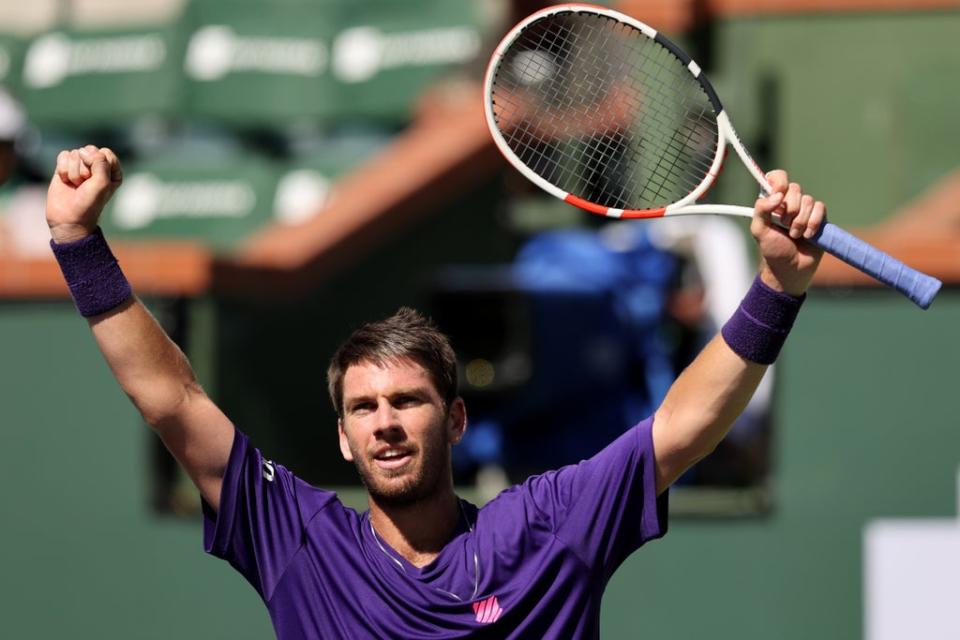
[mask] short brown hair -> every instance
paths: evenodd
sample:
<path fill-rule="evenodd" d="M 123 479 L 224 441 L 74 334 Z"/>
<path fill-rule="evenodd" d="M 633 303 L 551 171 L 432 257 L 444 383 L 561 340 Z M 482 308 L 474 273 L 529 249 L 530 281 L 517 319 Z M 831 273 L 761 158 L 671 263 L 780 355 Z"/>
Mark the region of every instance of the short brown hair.
<path fill-rule="evenodd" d="M 439 394 L 448 407 L 457 397 L 458 378 L 455 354 L 446 335 L 439 331 L 429 318 L 410 308 L 404 307 L 386 319 L 365 324 L 353 332 L 332 357 L 327 373 L 328 389 L 333 404 L 339 418 L 343 418 L 343 378 L 349 366 L 368 361 L 378 365 L 409 358 L 426 369 Z"/>

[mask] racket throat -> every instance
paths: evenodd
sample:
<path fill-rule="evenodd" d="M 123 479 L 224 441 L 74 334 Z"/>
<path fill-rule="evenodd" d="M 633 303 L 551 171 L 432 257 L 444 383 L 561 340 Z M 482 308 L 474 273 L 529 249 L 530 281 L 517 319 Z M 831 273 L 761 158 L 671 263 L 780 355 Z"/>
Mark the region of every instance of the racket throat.
<path fill-rule="evenodd" d="M 723 110 L 717 116 L 718 127 L 720 144 L 725 146 L 727 142 L 732 146 L 749 172 L 761 187 L 765 195 L 772 191 L 772 187 L 767 180 L 764 172 L 758 164 L 749 153 L 733 127 L 725 110 Z"/>

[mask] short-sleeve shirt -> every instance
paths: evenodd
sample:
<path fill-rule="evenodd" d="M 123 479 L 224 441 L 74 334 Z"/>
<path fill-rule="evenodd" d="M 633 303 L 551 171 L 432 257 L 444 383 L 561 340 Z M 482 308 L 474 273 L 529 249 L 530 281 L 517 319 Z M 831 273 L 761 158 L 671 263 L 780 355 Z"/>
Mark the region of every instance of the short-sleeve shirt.
<path fill-rule="evenodd" d="M 599 638 L 600 599 L 610 576 L 632 551 L 667 532 L 667 493 L 657 496 L 651 417 L 635 426 L 589 460 L 539 475 L 506 490 L 480 509 L 463 501 L 461 525 L 435 560 L 421 569 L 409 563 L 376 535 L 368 515 L 344 506 L 334 493 L 318 489 L 300 480 L 282 466 L 263 458 L 238 429 L 223 483 L 219 513 L 204 505 L 204 542 L 206 551 L 229 561 L 251 583 L 265 601 L 279 640 L 393 638 L 407 640 L 449 638 Z"/>

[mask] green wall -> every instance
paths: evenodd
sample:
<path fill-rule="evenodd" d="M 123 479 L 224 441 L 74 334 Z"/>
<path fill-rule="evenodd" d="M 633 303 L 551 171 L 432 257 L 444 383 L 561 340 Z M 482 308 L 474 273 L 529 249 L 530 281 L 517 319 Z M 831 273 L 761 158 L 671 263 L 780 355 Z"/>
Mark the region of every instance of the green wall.
<path fill-rule="evenodd" d="M 86 324 L 69 303 L 24 303 L 0 305 L 0 450 L 4 460 L 0 474 L 0 604 L 2 637 L 49 638 L 267 638 L 272 634 L 259 598 L 227 564 L 203 555 L 199 522 L 157 518 L 148 507 L 146 461 L 150 434 L 115 382 L 93 343 Z"/>

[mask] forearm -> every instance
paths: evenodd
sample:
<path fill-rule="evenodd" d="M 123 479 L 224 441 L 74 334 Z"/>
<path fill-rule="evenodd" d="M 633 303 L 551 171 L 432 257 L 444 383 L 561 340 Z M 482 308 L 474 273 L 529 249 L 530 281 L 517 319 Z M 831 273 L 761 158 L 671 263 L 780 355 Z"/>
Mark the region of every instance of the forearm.
<path fill-rule="evenodd" d="M 95 340 L 118 382 L 149 425 L 156 431 L 170 451 L 182 465 L 210 505 L 218 509 L 221 481 L 233 440 L 233 428 L 230 422 L 204 392 L 197 381 L 186 357 L 167 335 L 141 302 L 134 297 L 109 312 L 88 319 Z"/>
<path fill-rule="evenodd" d="M 673 455 L 680 458 L 675 465 L 683 470 L 711 452 L 723 438 L 748 403 L 769 366 L 748 361 L 735 353 L 721 336 L 717 334 L 673 384 L 655 415 L 655 425 L 658 430 L 669 431 L 671 444 L 676 450 Z"/>
<path fill-rule="evenodd" d="M 186 357 L 167 335 L 140 301 L 134 297 L 113 310 L 88 320 L 96 342 L 119 384 L 151 426 L 158 428 L 184 410 L 189 402 L 203 394 Z"/>
<path fill-rule="evenodd" d="M 774 362 L 798 314 L 802 299 L 764 285 L 762 277 L 757 279 L 732 318 L 675 382 L 655 415 L 653 430 L 657 461 L 658 487 L 663 490 L 688 468 L 714 449 L 746 406 L 760 382 L 768 366 Z"/>

